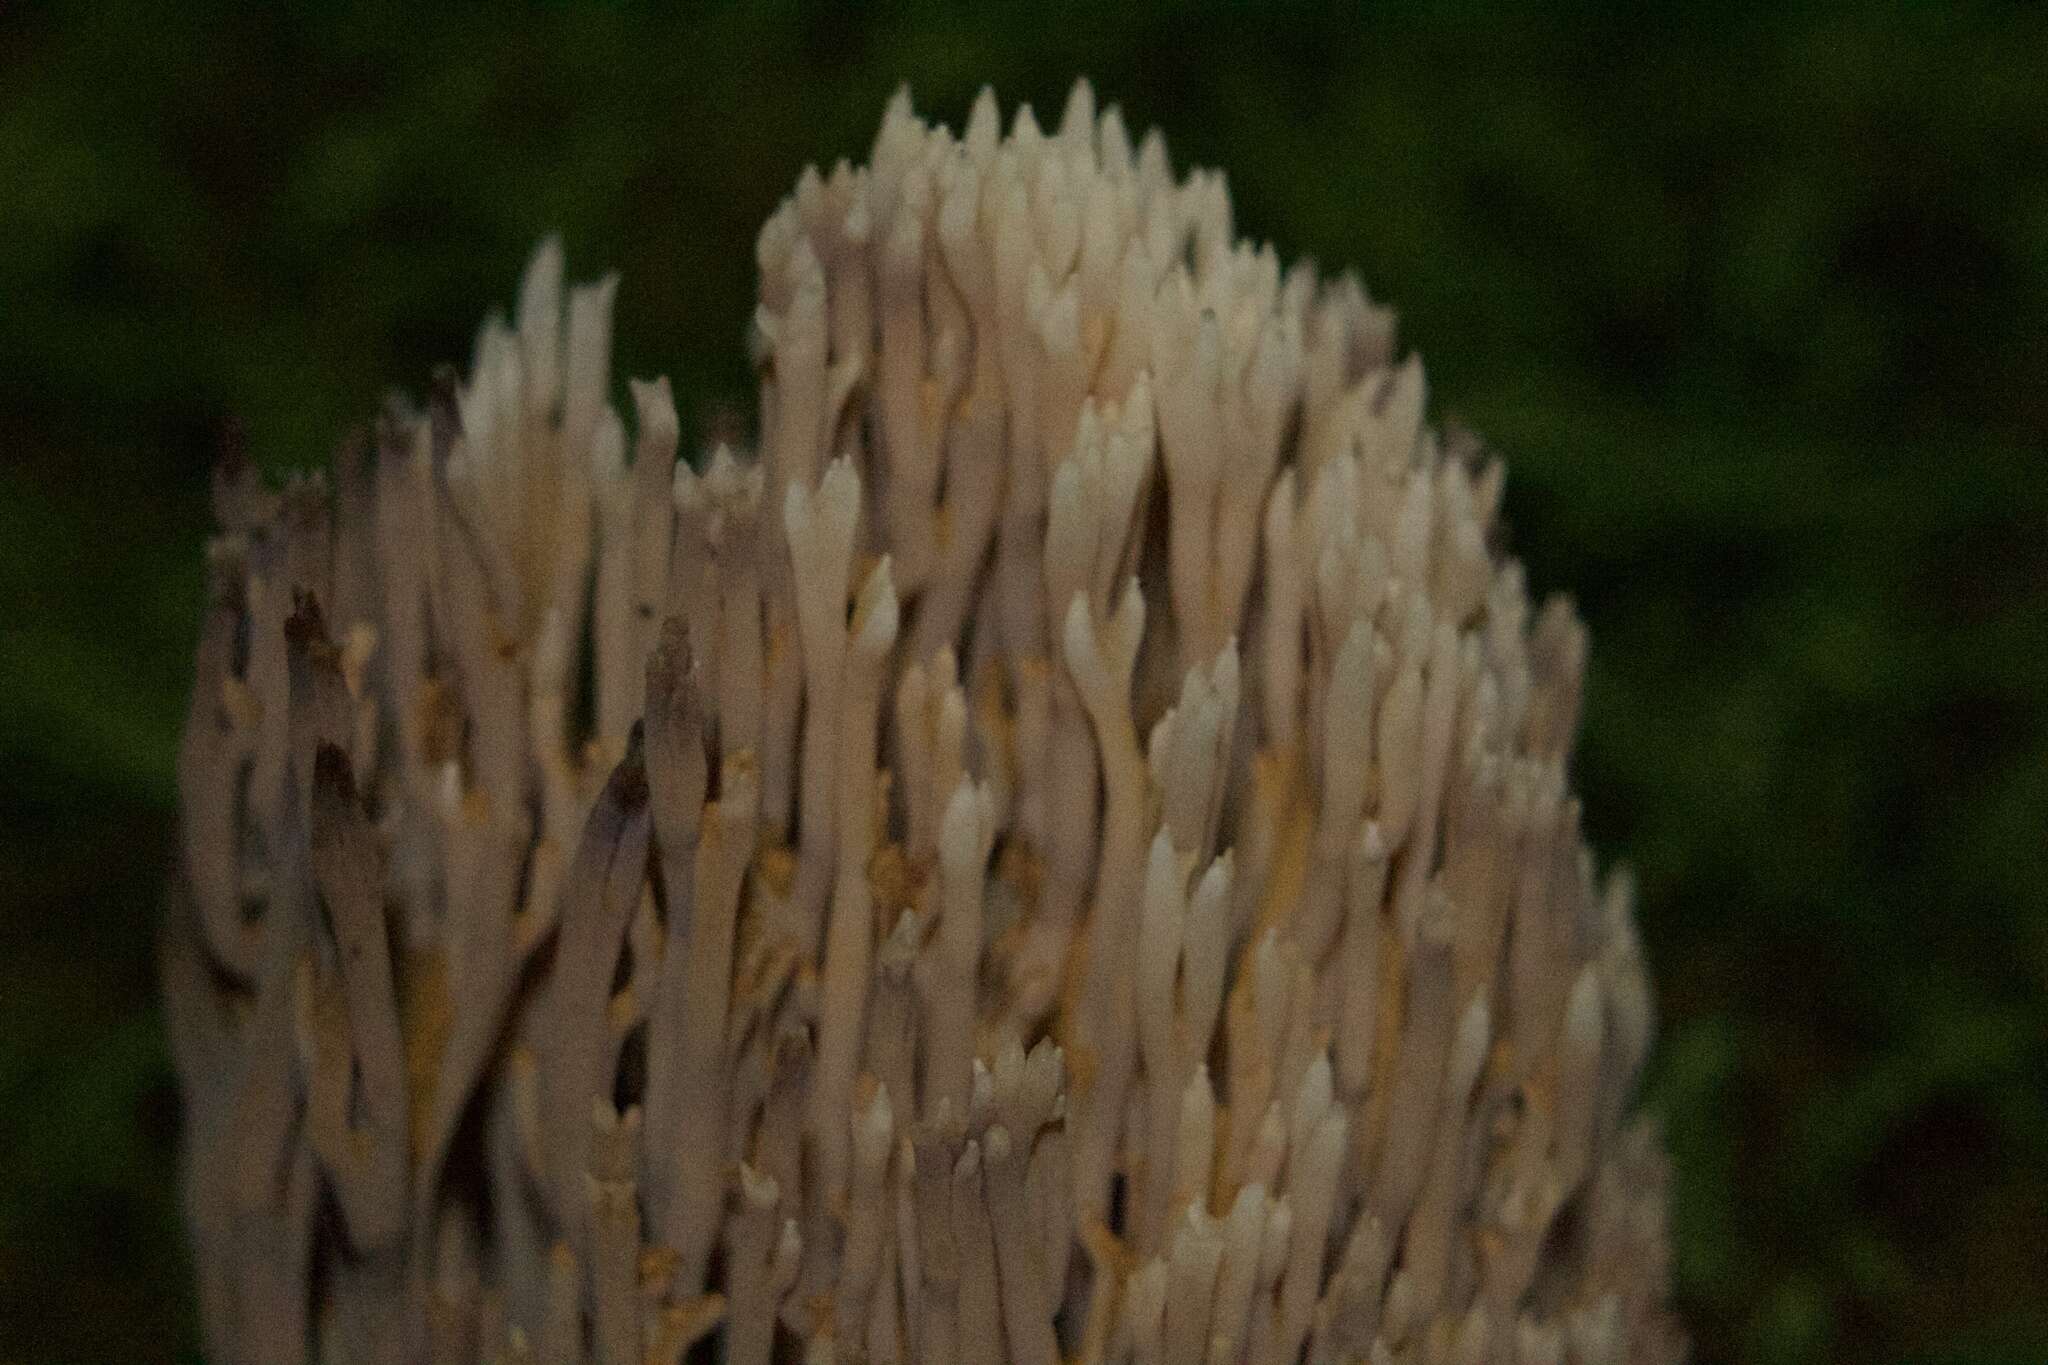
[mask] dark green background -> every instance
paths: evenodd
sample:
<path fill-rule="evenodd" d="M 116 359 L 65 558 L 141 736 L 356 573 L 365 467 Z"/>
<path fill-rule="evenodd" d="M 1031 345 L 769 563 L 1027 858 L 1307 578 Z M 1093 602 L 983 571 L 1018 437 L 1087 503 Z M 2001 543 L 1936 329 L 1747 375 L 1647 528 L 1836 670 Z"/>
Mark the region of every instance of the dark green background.
<path fill-rule="evenodd" d="M 1509 513 L 1536 586 L 1576 591 L 1595 643 L 1579 779 L 1602 856 L 1632 861 L 1665 1027 L 1648 1086 L 1676 1158 L 1677 1285 L 1703 1360 L 2048 1360 L 2048 280 L 2048 21 L 2041 8 L 1747 11 L 1650 22 L 1620 12 L 1433 6 L 1424 17 L 1271 9 L 840 16 L 788 7 L 671 17 L 633 6 L 298 15 L 209 3 L 45 7 L 0 0 L 0 1301 L 0 1360 L 158 1360 L 189 1352 L 193 1328 L 172 1189 L 175 1116 L 149 956 L 172 850 L 173 750 L 198 612 L 207 469 L 222 420 L 240 417 L 269 469 L 314 465 L 392 381 L 420 389 L 434 361 L 463 358 L 484 309 L 507 304 L 530 244 L 560 229 L 575 272 L 620 268 L 618 368 L 669 374 L 699 430 L 745 393 L 753 231 L 805 162 L 862 153 L 890 88 L 911 79 L 922 109 L 957 123 L 982 81 L 1051 115 L 1080 71 L 1187 160 L 1228 168 L 1243 230 L 1361 271 L 1429 361 L 1436 411 L 1472 422 L 1510 455 Z"/>

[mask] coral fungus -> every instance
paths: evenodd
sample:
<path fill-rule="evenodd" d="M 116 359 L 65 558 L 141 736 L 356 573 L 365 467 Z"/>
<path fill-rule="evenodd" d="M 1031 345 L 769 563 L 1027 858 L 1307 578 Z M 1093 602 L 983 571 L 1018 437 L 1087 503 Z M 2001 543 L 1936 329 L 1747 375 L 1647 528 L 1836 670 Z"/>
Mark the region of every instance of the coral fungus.
<path fill-rule="evenodd" d="M 611 406 L 611 280 L 565 291 L 558 245 L 533 258 L 511 323 L 486 322 L 467 379 L 440 378 L 422 412 L 396 399 L 333 471 L 268 492 L 245 466 L 222 469 L 209 615 L 182 757 L 185 879 L 165 947 L 166 990 L 185 1096 L 188 1191 L 208 1348 L 219 1361 L 723 1361 L 1666 1362 L 1683 1352 L 1667 1307 L 1662 1150 L 1625 1110 L 1653 1023 L 1624 880 L 1597 882 L 1566 780 L 1587 641 L 1566 604 L 1531 609 L 1521 569 L 1499 551 L 1502 467 L 1468 434 L 1427 424 L 1423 372 L 1364 289 L 1236 240 L 1221 176 L 1173 173 L 1158 135 L 1139 140 L 1081 84 L 1052 133 L 1020 109 L 1006 135 L 986 94 L 958 136 L 891 105 L 866 167 L 807 173 L 759 236 L 759 449 L 684 461 L 667 381 L 632 384 L 630 424 Z"/>

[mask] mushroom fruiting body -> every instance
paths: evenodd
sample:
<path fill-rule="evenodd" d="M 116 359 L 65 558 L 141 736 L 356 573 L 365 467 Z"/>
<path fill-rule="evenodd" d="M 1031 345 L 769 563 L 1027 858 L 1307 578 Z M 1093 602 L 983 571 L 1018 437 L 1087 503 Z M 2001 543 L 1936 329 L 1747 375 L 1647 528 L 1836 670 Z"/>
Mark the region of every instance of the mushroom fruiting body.
<path fill-rule="evenodd" d="M 534 256 L 512 322 L 486 322 L 468 378 L 440 380 L 424 413 L 396 401 L 334 471 L 269 493 L 245 467 L 221 472 L 210 609 L 181 759 L 185 873 L 165 952 L 205 1334 L 215 1360 L 676 1361 L 715 1338 L 724 1361 L 1666 1362 L 1684 1351 L 1667 1307 L 1662 1144 L 1627 1108 L 1653 1015 L 1623 878 L 1596 881 L 1566 778 L 1587 642 L 1564 602 L 1532 609 L 1520 568 L 1498 550 L 1502 468 L 1470 436 L 1426 424 L 1423 373 L 1365 291 L 1236 240 L 1219 175 L 1174 176 L 1157 133 L 1137 142 L 1080 84 L 1052 133 L 1021 109 L 1005 135 L 986 93 L 958 136 L 891 104 L 866 167 L 807 173 L 759 236 L 759 450 L 683 462 L 667 381 L 632 384 L 630 426 L 612 406 L 609 281 L 567 290 L 554 242 Z"/>

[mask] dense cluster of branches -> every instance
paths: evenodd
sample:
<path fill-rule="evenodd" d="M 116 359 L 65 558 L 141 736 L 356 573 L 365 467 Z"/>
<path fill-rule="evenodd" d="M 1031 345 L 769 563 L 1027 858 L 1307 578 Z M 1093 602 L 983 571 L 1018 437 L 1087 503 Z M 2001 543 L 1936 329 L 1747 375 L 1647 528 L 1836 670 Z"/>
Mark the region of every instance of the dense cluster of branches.
<path fill-rule="evenodd" d="M 610 404 L 610 282 L 565 291 L 558 247 L 540 249 L 510 322 L 487 322 L 466 381 L 443 380 L 423 413 L 396 402 L 334 473 L 269 492 L 243 467 L 221 474 L 213 587 L 182 760 L 186 892 L 167 939 L 167 992 L 187 1106 L 188 1191 L 209 1349 L 218 1360 L 770 1361 L 1666 1362 L 1683 1351 L 1666 1311 L 1662 1152 L 1624 1110 L 1652 1025 L 1625 883 L 1597 883 L 1566 781 L 1586 640 L 1564 603 L 1531 609 L 1520 569 L 1497 549 L 1501 470 L 1469 437 L 1426 424 L 1422 371 L 1362 289 L 1235 240 L 1221 177 L 1173 174 L 1156 133 L 1136 143 L 1081 85 L 1052 133 L 983 99 L 959 136 L 891 106 L 867 167 L 806 174 L 759 239 L 760 452 L 683 461 L 667 382 L 634 383 L 632 432 Z"/>

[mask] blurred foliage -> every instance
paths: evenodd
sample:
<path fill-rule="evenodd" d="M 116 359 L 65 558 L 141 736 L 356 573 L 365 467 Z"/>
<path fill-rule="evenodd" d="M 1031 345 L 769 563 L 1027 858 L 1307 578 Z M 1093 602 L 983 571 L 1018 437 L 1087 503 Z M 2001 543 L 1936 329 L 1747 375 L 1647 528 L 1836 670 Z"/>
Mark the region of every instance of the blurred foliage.
<path fill-rule="evenodd" d="M 0 3 L 0 1059 L 0 1360 L 160 1360 L 191 1353 L 192 1317 L 174 1196 L 175 1106 L 155 1002 L 151 943 L 173 850 L 173 757 L 199 603 L 207 469 L 222 420 L 238 416 L 270 469 L 314 465 L 392 381 L 419 389 L 435 361 L 463 357 L 484 308 L 505 305 L 530 244 L 559 229 L 576 270 L 621 269 L 617 363 L 626 374 L 669 372 L 700 429 L 745 403 L 753 231 L 805 162 L 861 155 L 890 89 L 910 79 L 923 109 L 957 122 L 980 83 L 1053 111 L 1078 72 L 1189 160 L 1229 169 L 1242 230 L 1361 271 L 1429 361 L 1437 410 L 1476 426 L 1510 456 L 1509 513 L 1536 586 L 1576 592 L 1595 640 L 1580 782 L 1601 853 L 1633 863 L 1665 1027 L 1647 1089 L 1675 1153 L 1678 1285 L 1704 1361 L 2048 1360 L 2048 340 L 2048 11 L 1923 4 L 1894 10 L 1752 7 L 1651 20 L 1631 11 L 1435 5 L 1404 16 L 1254 6 L 1007 14 L 773 6 L 675 15 L 631 4 L 503 9 Z"/>

